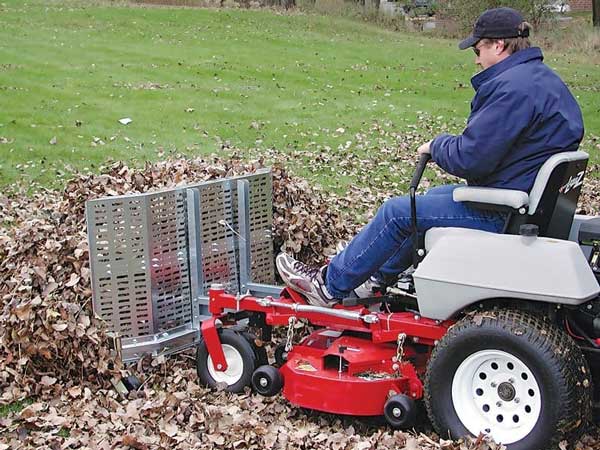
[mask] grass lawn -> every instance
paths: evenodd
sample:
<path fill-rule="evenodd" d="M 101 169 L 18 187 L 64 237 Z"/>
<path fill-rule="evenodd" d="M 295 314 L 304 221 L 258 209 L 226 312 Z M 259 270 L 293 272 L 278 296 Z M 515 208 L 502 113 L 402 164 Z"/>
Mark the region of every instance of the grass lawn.
<path fill-rule="evenodd" d="M 472 90 L 468 79 L 476 72 L 472 52 L 458 52 L 455 41 L 392 32 L 349 20 L 311 15 L 281 15 L 267 11 L 154 8 L 81 2 L 0 0 L 0 186 L 21 182 L 55 186 L 62 184 L 61 175 L 72 168 L 93 170 L 109 159 L 140 162 L 162 158 L 172 152 L 194 155 L 219 152 L 223 140 L 244 149 L 276 148 L 292 154 L 295 149 L 331 147 L 335 150 L 378 119 L 397 132 L 421 127 L 420 115 L 436 119 L 421 130 L 424 140 L 447 128 L 459 132 L 469 111 Z M 548 53 L 545 60 L 570 84 L 583 109 L 588 137 L 600 135 L 600 72 L 596 62 L 581 56 Z M 597 144 L 588 139 L 585 149 L 592 152 L 593 161 L 600 162 Z M 330 175 L 306 174 L 296 160 L 297 170 L 328 185 Z M 127 126 L 117 122 L 124 117 L 134 120 Z M 352 142 L 345 151 L 354 151 Z"/>
<path fill-rule="evenodd" d="M 18 413 L 22 410 L 29 405 L 33 403 L 33 399 L 28 399 L 16 402 L 5 405 L 0 405 L 0 419 L 7 417 L 14 413 Z"/>

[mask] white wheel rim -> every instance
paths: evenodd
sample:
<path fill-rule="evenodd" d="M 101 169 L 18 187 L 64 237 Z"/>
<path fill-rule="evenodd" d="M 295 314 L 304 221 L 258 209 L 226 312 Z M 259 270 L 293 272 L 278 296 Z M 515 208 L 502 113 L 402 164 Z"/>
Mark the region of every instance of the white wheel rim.
<path fill-rule="evenodd" d="M 244 366 L 243 359 L 239 351 L 231 345 L 226 344 L 222 344 L 222 347 L 227 365 L 227 370 L 223 371 L 217 371 L 214 367 L 211 356 L 208 354 L 207 365 L 208 371 L 210 375 L 215 381 L 217 383 L 223 382 L 230 386 L 238 382 L 242 377 Z"/>
<path fill-rule="evenodd" d="M 497 443 L 510 444 L 525 438 L 534 428 L 539 418 L 541 410 L 541 393 L 537 382 L 531 370 L 517 357 L 501 350 L 484 350 L 472 354 L 459 365 L 452 382 L 452 400 L 454 408 L 461 422 L 469 432 L 476 436 L 483 433 L 493 438 Z"/>

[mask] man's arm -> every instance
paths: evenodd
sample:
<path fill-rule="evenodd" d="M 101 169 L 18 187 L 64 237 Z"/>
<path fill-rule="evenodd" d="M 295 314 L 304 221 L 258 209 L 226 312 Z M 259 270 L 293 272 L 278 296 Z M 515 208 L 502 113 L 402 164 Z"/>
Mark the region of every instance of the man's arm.
<path fill-rule="evenodd" d="M 505 91 L 501 87 L 485 99 L 482 105 L 474 109 L 462 134 L 457 136 L 446 134 L 439 135 L 430 143 L 430 151 L 433 159 L 439 166 L 452 175 L 470 179 L 485 177 L 494 171 L 518 138 L 523 130 L 530 125 L 533 118 L 533 103 L 527 95 L 517 90 Z M 473 104 L 477 105 L 477 97 Z"/>

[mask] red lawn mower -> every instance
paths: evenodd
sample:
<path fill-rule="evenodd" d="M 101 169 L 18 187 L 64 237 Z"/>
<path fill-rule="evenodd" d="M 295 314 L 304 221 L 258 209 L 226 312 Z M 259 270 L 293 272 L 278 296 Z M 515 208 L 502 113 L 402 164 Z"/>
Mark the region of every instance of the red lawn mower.
<path fill-rule="evenodd" d="M 230 294 L 218 285 L 209 290 L 209 310 L 213 317 L 201 324 L 202 339 L 197 351 L 198 377 L 211 387 L 223 382 L 229 391 L 238 392 L 250 384 L 260 395 L 271 396 L 281 393 L 293 405 L 325 412 L 357 416 L 383 416 L 393 428 L 409 428 L 415 424 L 417 408 L 424 403 L 435 430 L 446 438 L 485 434 L 513 450 L 554 448 L 560 440 L 574 436 L 590 419 L 594 399 L 599 398 L 592 382 L 600 375 L 600 306 L 600 218 L 574 215 L 589 155 L 581 151 L 556 154 L 542 166 L 531 193 L 490 188 L 462 187 L 455 190 L 453 200 L 467 202 L 475 207 L 506 211 L 507 218 L 503 234 L 456 228 L 437 228 L 418 233 L 415 194 L 430 155 L 422 156 L 410 185 L 415 265 L 392 285 L 373 292 L 372 297 L 346 299 L 332 308 L 310 306 L 300 294 L 285 287 L 278 298 Z M 275 366 L 270 365 L 261 341 L 270 341 L 273 326 L 288 326 L 287 339 L 275 350 Z M 296 343 L 294 337 L 295 323 L 305 319 L 316 330 Z M 260 336 L 250 333 L 246 327 L 259 330 Z"/>

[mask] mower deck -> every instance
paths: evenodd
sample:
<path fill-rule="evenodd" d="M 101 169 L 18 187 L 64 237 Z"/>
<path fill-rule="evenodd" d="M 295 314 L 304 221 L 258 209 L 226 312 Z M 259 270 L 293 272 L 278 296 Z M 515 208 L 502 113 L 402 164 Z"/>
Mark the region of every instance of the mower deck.
<path fill-rule="evenodd" d="M 453 321 L 432 321 L 410 311 L 385 313 L 371 311 L 363 306 L 326 308 L 308 305 L 301 296 L 292 290 L 284 289 L 279 299 L 232 295 L 219 288 L 209 290 L 209 308 L 214 317 L 202 323 L 202 335 L 216 370 L 226 372 L 228 367 L 219 337 L 218 328 L 234 322 L 235 313 L 258 313 L 266 327 L 293 324 L 296 319 L 303 319 L 315 326 L 324 327 L 315 331 L 286 352 L 286 359 L 279 369 L 283 382 L 283 394 L 293 405 L 331 413 L 364 416 L 382 415 L 387 400 L 398 393 L 416 401 L 423 397 L 423 386 L 419 376 L 424 373 L 426 362 L 436 341 L 442 338 Z"/>
<path fill-rule="evenodd" d="M 288 353 L 287 361 L 280 369 L 284 379 L 283 393 L 290 403 L 302 407 L 331 413 L 364 416 L 382 415 L 385 402 L 389 395 L 402 393 L 415 399 L 422 398 L 423 387 L 411 362 L 404 361 L 397 363 L 397 345 L 390 343 L 376 344 L 367 339 L 348 336 L 334 337 L 339 334 L 326 329 L 316 331 L 306 338 Z M 411 358 L 414 352 L 408 347 L 405 351 L 405 356 Z"/>

